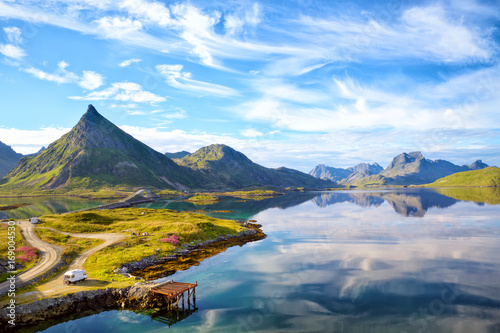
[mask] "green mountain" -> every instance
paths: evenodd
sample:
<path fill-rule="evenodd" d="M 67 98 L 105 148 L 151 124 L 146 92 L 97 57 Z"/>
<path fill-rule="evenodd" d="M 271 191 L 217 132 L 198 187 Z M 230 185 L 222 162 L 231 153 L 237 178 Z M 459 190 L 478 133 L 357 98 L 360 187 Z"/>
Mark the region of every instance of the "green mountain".
<path fill-rule="evenodd" d="M 9 173 L 17 164 L 24 155 L 17 153 L 9 146 L 4 144 L 5 143 L 0 142 L 0 179 Z"/>
<path fill-rule="evenodd" d="M 50 144 L 48 148 L 35 155 L 22 158 L 18 165 L 2 181 L 2 188 L 54 189 L 67 188 L 96 188 L 106 186 L 128 186 L 133 187 L 152 186 L 160 188 L 179 188 L 194 187 L 198 185 L 191 170 L 180 166 L 164 155 L 142 143 L 123 131 L 99 114 L 93 106 L 89 105 L 88 109 L 74 128 L 58 140 Z"/>
<path fill-rule="evenodd" d="M 454 187 L 452 186 L 464 187 L 468 186 L 475 187 L 483 186 L 492 187 L 500 187 L 500 168 L 496 167 L 488 167 L 483 169 L 477 170 L 468 171 L 456 173 L 443 178 L 439 179 L 432 183 L 427 186 L 448 187 Z"/>
<path fill-rule="evenodd" d="M 188 167 L 203 174 L 207 179 L 206 188 L 240 188 L 254 186 L 304 187 L 309 188 L 326 188 L 336 185 L 332 182 L 315 178 L 299 171 L 281 167 L 283 168 L 272 169 L 264 167 L 253 162 L 243 154 L 226 145 L 215 144 L 200 149 L 194 153 L 186 156 L 175 161 L 179 164 Z"/>
<path fill-rule="evenodd" d="M 459 172 L 485 168 L 488 166 L 479 160 L 470 165 L 466 165 L 460 166 L 444 160 L 431 160 L 424 158 L 421 152 L 412 152 L 408 154 L 403 153 L 395 157 L 386 169 L 385 169 L 377 175 L 366 177 L 350 182 L 350 184 L 359 186 L 382 185 L 416 185 L 427 184 L 435 181 L 440 178 Z"/>

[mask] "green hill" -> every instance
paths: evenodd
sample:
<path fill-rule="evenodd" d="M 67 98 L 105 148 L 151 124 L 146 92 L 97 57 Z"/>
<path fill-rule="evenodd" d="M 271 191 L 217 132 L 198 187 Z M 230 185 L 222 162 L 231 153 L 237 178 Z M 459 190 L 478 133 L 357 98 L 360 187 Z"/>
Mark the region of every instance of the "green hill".
<path fill-rule="evenodd" d="M 88 109 L 74 128 L 37 155 L 24 157 L 14 169 L 2 180 L 0 188 L 7 189 L 23 189 L 40 190 L 82 188 L 99 188 L 105 186 L 126 186 L 133 187 L 152 186 L 160 188 L 176 188 L 197 187 L 197 183 L 192 170 L 180 166 L 164 155 L 142 143 L 120 129 L 97 112 L 93 106 L 89 105 Z"/>
<path fill-rule="evenodd" d="M 461 187 L 470 186 L 475 187 L 473 186 L 500 187 L 500 168 L 494 167 L 489 167 L 479 170 L 475 170 L 463 172 L 456 173 L 446 177 L 440 179 L 426 186 L 439 187 L 445 187 L 454 186 Z"/>
<path fill-rule="evenodd" d="M 303 187 L 310 188 L 322 188 L 333 187 L 335 183 L 328 181 L 319 179 L 296 170 L 284 168 L 272 169 L 264 167 L 253 162 L 247 157 L 243 153 L 239 152 L 228 146 L 220 144 L 214 144 L 200 149 L 194 153 L 175 160 L 179 164 L 190 168 L 201 173 L 208 179 L 205 188 L 232 188 L 236 189 L 241 188 L 255 186 Z"/>

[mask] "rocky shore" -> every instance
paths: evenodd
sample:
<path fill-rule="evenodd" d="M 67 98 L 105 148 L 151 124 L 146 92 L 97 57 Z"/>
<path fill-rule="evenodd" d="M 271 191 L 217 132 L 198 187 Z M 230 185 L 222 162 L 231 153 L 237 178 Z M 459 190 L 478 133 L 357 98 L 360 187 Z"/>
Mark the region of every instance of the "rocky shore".
<path fill-rule="evenodd" d="M 77 292 L 72 294 L 57 298 L 45 299 L 26 304 L 17 305 L 15 311 L 15 322 L 16 326 L 12 328 L 8 321 L 9 308 L 5 307 L 0 310 L 0 332 L 7 331 L 15 331 L 23 327 L 32 326 L 48 320 L 55 320 L 68 317 L 75 314 L 82 315 L 104 310 L 121 309 L 127 309 L 131 310 L 142 309 L 146 309 L 164 306 L 164 300 L 151 297 L 150 289 L 154 284 L 146 283 L 120 289 L 110 288 Z"/>
<path fill-rule="evenodd" d="M 163 307 L 167 305 L 163 299 L 152 297 L 150 290 L 156 284 L 150 280 L 144 283 L 138 283 L 134 286 L 120 289 L 112 288 L 82 291 L 56 298 L 45 299 L 26 304 L 16 305 L 15 312 L 15 328 L 9 324 L 9 309 L 6 304 L 0 311 L 0 332 L 8 332 L 40 325 L 50 326 L 62 318 L 80 317 L 107 310 L 125 309 L 130 310 L 139 310 Z M 172 266 L 175 270 L 187 268 L 209 256 L 219 253 L 229 247 L 265 238 L 266 236 L 261 230 L 261 225 L 247 222 L 239 222 L 243 227 L 248 228 L 235 235 L 223 236 L 194 245 L 189 245 L 176 251 L 175 254 L 160 258 L 148 257 L 136 262 L 128 263 L 117 269 L 114 273 L 125 274 L 133 273 L 142 276 L 150 269 L 158 271 L 165 269 L 165 264 L 170 264 L 168 271 Z M 154 273 L 148 272 L 149 277 L 159 278 Z M 201 252 L 208 252 L 199 258 Z M 187 265 L 185 261 L 190 261 Z"/>
<path fill-rule="evenodd" d="M 161 265 L 169 262 L 173 262 L 191 255 L 200 249 L 208 247 L 212 245 L 219 244 L 223 245 L 224 244 L 233 241 L 237 241 L 243 243 L 264 238 L 265 236 L 260 229 L 261 225 L 253 223 L 243 222 L 239 224 L 248 229 L 239 232 L 237 235 L 230 235 L 222 236 L 193 245 L 189 245 L 183 248 L 176 250 L 173 255 L 169 255 L 159 258 L 155 255 L 146 257 L 138 261 L 131 262 L 123 265 L 114 271 L 114 273 L 127 275 L 139 271 L 149 268 L 149 267 Z M 235 246 L 239 244 L 231 244 Z"/>

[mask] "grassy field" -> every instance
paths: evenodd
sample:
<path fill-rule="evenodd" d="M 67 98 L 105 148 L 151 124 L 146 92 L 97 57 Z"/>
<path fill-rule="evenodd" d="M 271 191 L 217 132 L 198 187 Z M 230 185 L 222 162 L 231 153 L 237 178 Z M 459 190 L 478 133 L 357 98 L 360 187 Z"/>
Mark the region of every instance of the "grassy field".
<path fill-rule="evenodd" d="M 161 257 L 186 244 L 194 244 L 223 235 L 234 235 L 243 229 L 236 221 L 218 219 L 199 214 L 186 212 L 179 212 L 168 210 L 137 208 L 126 208 L 112 210 L 89 211 L 63 215 L 47 215 L 42 217 L 42 227 L 50 227 L 62 231 L 80 233 L 111 232 L 125 233 L 130 236 L 126 237 L 124 241 L 104 249 L 89 257 L 85 265 L 89 278 L 109 281 L 113 278 L 117 283 L 126 278 L 112 272 L 123 264 L 149 256 L 157 256 Z M 60 242 L 64 241 L 60 235 L 52 235 L 58 238 L 51 241 Z M 144 237 L 142 233 L 150 234 Z M 133 232 L 139 236 L 132 236 Z"/>
<path fill-rule="evenodd" d="M 257 200 L 261 200 L 267 198 L 283 195 L 284 193 L 272 190 L 252 190 L 250 191 L 234 191 L 219 193 L 217 193 L 217 195 L 222 196 L 228 196 L 235 197 L 243 199 Z"/>
<path fill-rule="evenodd" d="M 212 194 L 200 193 L 186 199 L 183 201 L 191 202 L 195 204 L 203 205 L 216 203 L 217 202 L 221 199 L 217 196 Z"/>
<path fill-rule="evenodd" d="M 461 187 L 470 186 L 472 187 L 477 186 L 496 187 L 500 187 L 500 168 L 494 167 L 489 167 L 480 170 L 476 170 L 457 173 L 451 175 L 443 178 L 439 179 L 433 183 L 426 185 L 432 187 L 443 187 L 454 186 Z"/>
<path fill-rule="evenodd" d="M 14 240 L 16 249 L 15 253 L 16 257 L 16 262 L 21 262 L 24 266 L 24 268 L 17 271 L 17 274 L 21 273 L 25 271 L 33 266 L 39 261 L 40 255 L 38 251 L 34 251 L 24 240 L 22 236 L 20 228 L 17 226 L 15 226 L 15 236 Z M 7 223 L 0 223 L 0 259 L 7 260 L 8 255 L 9 241 L 9 231 Z M 0 282 L 5 281 L 10 274 L 8 273 L 0 274 Z M 30 252 L 36 254 L 36 256 L 30 255 Z"/>

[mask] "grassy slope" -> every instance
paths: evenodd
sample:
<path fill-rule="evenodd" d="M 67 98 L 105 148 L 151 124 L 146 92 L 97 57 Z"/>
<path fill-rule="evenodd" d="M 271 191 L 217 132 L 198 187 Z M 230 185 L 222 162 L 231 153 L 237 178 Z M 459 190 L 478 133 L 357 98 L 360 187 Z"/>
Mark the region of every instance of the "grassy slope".
<path fill-rule="evenodd" d="M 9 247 L 8 242 L 9 242 L 8 235 L 9 229 L 8 231 L 8 226 L 5 222 L 0 225 L 0 258 L 7 260 L 8 248 Z M 22 236 L 20 228 L 17 226 L 15 226 L 16 230 L 15 231 L 15 245 L 16 249 L 23 247 L 29 247 L 30 245 L 26 243 Z M 24 268 L 16 272 L 19 274 L 25 271 L 34 266 L 40 257 L 39 254 L 37 258 L 28 262 L 24 263 Z M 0 282 L 5 281 L 10 274 L 9 273 L 0 274 Z M 16 258 L 19 254 L 16 251 Z"/>
<path fill-rule="evenodd" d="M 457 186 L 457 187 L 464 186 L 479 186 L 496 187 L 500 186 L 500 168 L 494 167 L 489 167 L 484 169 L 462 172 L 453 174 L 449 176 L 439 179 L 433 183 L 426 185 L 432 187 Z"/>

